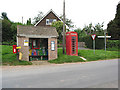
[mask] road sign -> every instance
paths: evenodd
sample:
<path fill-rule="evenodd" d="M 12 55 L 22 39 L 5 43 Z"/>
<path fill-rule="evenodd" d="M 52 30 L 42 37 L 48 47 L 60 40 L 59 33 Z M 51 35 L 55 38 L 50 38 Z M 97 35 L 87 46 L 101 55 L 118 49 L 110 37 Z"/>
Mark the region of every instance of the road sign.
<path fill-rule="evenodd" d="M 96 34 L 92 34 L 91 36 L 93 40 L 95 40 Z"/>
<path fill-rule="evenodd" d="M 98 36 L 98 38 L 104 38 L 105 40 L 105 52 L 106 50 L 106 38 L 111 38 L 111 36 L 106 36 L 106 34 L 105 32 L 105 36 Z"/>
<path fill-rule="evenodd" d="M 94 53 L 95 55 L 95 40 L 96 34 L 92 34 L 91 36 L 93 40 L 93 45 Z"/>
<path fill-rule="evenodd" d="M 98 38 L 105 38 L 105 36 L 98 36 Z M 111 38 L 111 36 L 106 36 L 106 38 Z"/>

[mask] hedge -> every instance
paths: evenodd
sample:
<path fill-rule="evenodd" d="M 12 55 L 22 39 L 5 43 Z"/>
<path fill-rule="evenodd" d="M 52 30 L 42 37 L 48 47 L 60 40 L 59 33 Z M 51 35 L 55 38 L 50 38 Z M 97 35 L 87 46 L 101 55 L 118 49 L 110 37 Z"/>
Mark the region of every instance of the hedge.
<path fill-rule="evenodd" d="M 118 40 L 108 40 L 107 43 L 107 48 L 118 47 L 116 48 L 120 47 L 120 41 Z"/>
<path fill-rule="evenodd" d="M 95 49 L 103 49 L 104 47 L 104 43 L 105 45 L 104 40 L 105 39 L 102 39 L 96 37 L 100 35 L 96 35 L 95 42 Z M 93 49 L 93 40 L 91 36 L 91 35 L 84 37 L 84 39 L 83 39 L 87 48 Z"/>
<path fill-rule="evenodd" d="M 12 42 L 2 42 L 2 45 L 10 45 L 10 46 L 18 44 L 15 42 L 10 41 Z"/>

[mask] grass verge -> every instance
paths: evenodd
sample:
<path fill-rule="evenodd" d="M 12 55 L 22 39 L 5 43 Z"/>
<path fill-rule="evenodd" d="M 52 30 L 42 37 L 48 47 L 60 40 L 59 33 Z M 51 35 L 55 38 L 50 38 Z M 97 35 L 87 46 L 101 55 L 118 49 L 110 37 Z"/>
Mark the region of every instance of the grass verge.
<path fill-rule="evenodd" d="M 104 50 L 95 50 L 95 54 L 94 55 L 93 50 L 78 50 L 78 54 L 79 56 L 70 56 L 62 54 L 62 49 L 58 49 L 58 58 L 54 60 L 49 61 L 47 62 L 54 63 L 58 64 L 63 63 L 78 62 L 86 62 L 80 58 L 80 56 L 85 58 L 88 59 L 85 61 L 95 61 L 100 60 L 111 59 L 120 58 L 119 56 L 118 58 L 118 53 L 119 55 L 118 51 L 106 51 L 106 54 Z"/>
<path fill-rule="evenodd" d="M 111 59 L 120 58 L 119 55 L 118 51 L 106 51 L 105 53 L 105 50 L 95 50 L 95 54 L 94 55 L 93 50 L 79 50 L 79 51 L 78 55 L 83 57 L 87 59 L 87 61 L 93 61 L 100 60 L 104 60 Z"/>
<path fill-rule="evenodd" d="M 16 54 L 13 54 L 13 51 L 12 46 L 5 45 L 0 45 L 1 46 L 2 46 L 2 65 L 31 65 L 33 63 L 26 61 L 18 61 L 16 57 Z"/>
<path fill-rule="evenodd" d="M 65 55 L 62 53 L 62 49 L 60 47 L 58 50 L 58 58 L 54 60 L 49 61 L 47 62 L 59 64 L 64 63 L 79 62 L 86 62 L 79 57 L 81 56 L 73 56 Z"/>
<path fill-rule="evenodd" d="M 104 50 L 95 50 L 95 54 L 94 55 L 93 50 L 78 50 L 78 55 L 80 56 L 73 56 L 65 55 L 62 53 L 62 49 L 59 48 L 58 51 L 58 58 L 54 60 L 49 61 L 47 62 L 59 64 L 64 63 L 79 62 L 86 62 L 79 57 L 81 56 L 87 59 L 86 61 L 91 61 L 102 60 L 109 59 L 120 58 L 120 55 L 117 54 L 120 54 L 120 53 L 117 52 L 119 51 L 106 51 L 106 54 Z M 33 63 L 26 61 L 18 61 L 16 58 L 16 54 L 13 54 L 13 51 L 12 46 L 3 45 L 0 45 L 0 47 L 2 46 L 2 55 L 0 55 L 1 58 L 2 56 L 2 64 L 5 65 L 30 65 Z"/>

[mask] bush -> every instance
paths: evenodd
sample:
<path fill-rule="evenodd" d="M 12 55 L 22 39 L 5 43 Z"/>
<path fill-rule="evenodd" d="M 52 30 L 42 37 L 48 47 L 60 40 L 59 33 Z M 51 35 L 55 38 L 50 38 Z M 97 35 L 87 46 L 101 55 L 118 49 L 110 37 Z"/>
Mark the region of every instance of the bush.
<path fill-rule="evenodd" d="M 11 45 L 16 45 L 17 43 L 13 41 L 9 41 L 11 42 L 2 42 L 2 45 L 8 45 L 13 46 Z"/>
<path fill-rule="evenodd" d="M 120 46 L 120 41 L 118 40 L 108 40 L 107 42 L 107 46 L 108 50 L 118 50 Z"/>
<path fill-rule="evenodd" d="M 84 42 L 85 41 L 85 37 L 82 37 L 82 36 L 78 38 L 78 42 Z"/>
<path fill-rule="evenodd" d="M 104 39 L 97 38 L 97 36 L 99 36 L 98 34 L 95 39 L 95 48 L 98 49 L 103 49 L 104 47 Z M 87 47 L 88 48 L 93 49 L 93 41 L 91 36 L 90 35 L 85 37 L 84 38 L 85 44 Z"/>
<path fill-rule="evenodd" d="M 118 40 L 108 40 L 107 43 L 107 47 L 110 48 L 115 47 L 119 47 L 120 45 L 120 41 Z"/>

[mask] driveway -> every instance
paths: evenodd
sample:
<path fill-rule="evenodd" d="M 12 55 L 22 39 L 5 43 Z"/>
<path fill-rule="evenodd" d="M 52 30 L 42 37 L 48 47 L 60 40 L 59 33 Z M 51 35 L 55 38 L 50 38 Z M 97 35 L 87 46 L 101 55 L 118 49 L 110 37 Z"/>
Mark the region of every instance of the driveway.
<path fill-rule="evenodd" d="M 98 61 L 94 61 L 85 63 L 81 63 L 63 64 L 57 64 L 43 65 L 39 66 L 41 65 L 35 66 L 37 65 L 31 66 L 9 66 L 7 67 L 3 66 L 3 70 L 2 85 L 3 88 L 118 88 L 118 60 L 116 59 L 112 60 Z"/>

